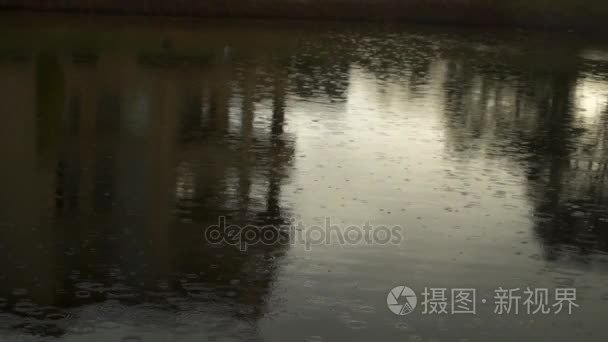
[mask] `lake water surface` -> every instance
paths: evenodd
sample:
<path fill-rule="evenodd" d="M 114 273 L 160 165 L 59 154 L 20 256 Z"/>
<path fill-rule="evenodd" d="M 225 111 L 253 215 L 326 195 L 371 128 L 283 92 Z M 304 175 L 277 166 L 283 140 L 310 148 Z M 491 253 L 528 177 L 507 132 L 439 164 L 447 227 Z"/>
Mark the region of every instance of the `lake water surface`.
<path fill-rule="evenodd" d="M 287 22 L 218 22 L 136 18 L 4 15 L 0 25 L 0 340 L 145 341 L 606 341 L 608 306 L 608 44 L 576 34 L 404 27 L 394 25 Z M 213 244 L 204 233 L 222 217 L 231 225 L 285 226 L 301 221 L 304 233 L 329 219 L 341 231 L 366 224 L 404 228 L 399 243 L 340 243 L 339 239 L 311 246 L 297 242 L 258 244 L 244 250 L 231 244 Z M 571 313 L 526 314 L 523 291 L 518 314 L 495 314 L 495 289 L 529 288 L 576 288 L 576 306 Z M 476 289 L 476 314 L 423 314 L 422 294 L 428 288 L 459 288 Z M 394 315 L 387 306 L 387 294 L 397 285 L 410 286 L 418 295 L 418 307 L 407 316 Z"/>

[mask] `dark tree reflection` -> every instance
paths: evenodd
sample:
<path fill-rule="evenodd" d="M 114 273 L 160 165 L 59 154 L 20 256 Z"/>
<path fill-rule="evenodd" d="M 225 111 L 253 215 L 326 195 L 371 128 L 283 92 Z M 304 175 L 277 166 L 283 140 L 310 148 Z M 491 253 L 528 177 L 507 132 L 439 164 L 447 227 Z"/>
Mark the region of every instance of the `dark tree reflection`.
<path fill-rule="evenodd" d="M 470 157 L 483 152 L 486 157 L 503 158 L 511 161 L 513 167 L 523 168 L 527 176 L 527 192 L 534 209 L 535 232 L 543 244 L 546 258 L 555 259 L 568 255 L 585 261 L 585 256 L 599 252 L 608 252 L 608 236 L 606 224 L 608 220 L 606 189 L 606 127 L 605 114 L 598 122 L 587 123 L 576 117 L 585 109 L 577 107 L 577 98 L 580 85 L 585 79 L 587 70 L 578 71 L 577 66 L 582 64 L 574 51 L 553 58 L 551 67 L 536 69 L 534 65 L 524 66 L 513 63 L 507 65 L 510 70 L 506 75 L 517 75 L 509 80 L 504 78 L 504 69 L 483 67 L 493 63 L 504 63 L 497 59 L 469 60 L 447 59 L 447 72 L 445 84 L 447 133 L 449 137 L 448 148 L 452 154 Z"/>

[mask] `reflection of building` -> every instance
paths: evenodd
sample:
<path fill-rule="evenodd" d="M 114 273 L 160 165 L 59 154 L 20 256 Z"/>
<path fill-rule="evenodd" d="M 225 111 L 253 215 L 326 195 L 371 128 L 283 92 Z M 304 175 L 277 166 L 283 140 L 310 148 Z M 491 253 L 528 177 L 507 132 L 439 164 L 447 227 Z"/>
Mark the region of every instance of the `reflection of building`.
<path fill-rule="evenodd" d="M 54 248 L 57 242 L 57 233 L 46 223 L 52 219 L 52 212 L 54 197 L 54 168 L 47 158 L 50 148 L 39 154 L 39 146 L 58 138 L 51 131 L 57 126 L 61 113 L 61 102 L 51 97 L 43 97 L 40 93 L 45 85 L 55 87 L 54 94 L 60 94 L 64 85 L 62 72 L 56 59 L 50 56 L 42 56 L 38 59 L 26 58 L 16 61 L 0 61 L 0 95 L 3 107 L 2 124 L 0 124 L 0 154 L 2 158 L 2 166 L 0 170 L 0 252 L 0 295 L 3 306 L 13 306 L 18 299 L 28 298 L 34 302 L 46 305 L 53 304 L 57 288 L 54 281 L 58 271 L 57 252 Z M 21 307 L 27 315 L 27 305 L 30 301 L 22 301 L 26 303 Z M 38 114 L 47 116 L 41 118 Z"/>
<path fill-rule="evenodd" d="M 283 180 L 289 176 L 289 164 L 294 152 L 293 141 L 283 129 L 287 81 L 286 75 L 277 77 L 268 90 L 255 88 L 255 70 L 248 70 L 241 79 L 233 74 L 231 65 L 211 54 L 205 58 L 177 57 L 166 51 L 160 55 L 178 63 L 152 63 L 131 53 L 42 54 L 33 59 L 0 66 L 2 103 L 15 111 L 3 116 L 2 135 L 1 206 L 2 268 L 7 271 L 0 287 L 0 296 L 8 301 L 2 310 L 15 315 L 35 318 L 68 308 L 78 308 L 116 298 L 135 304 L 151 301 L 170 309 L 169 297 L 177 296 L 195 301 L 212 301 L 226 306 L 235 318 L 254 321 L 261 317 L 275 271 L 274 260 L 282 254 L 283 246 L 267 246 L 244 253 L 231 246 L 220 248 L 207 246 L 203 240 L 203 228 L 216 222 L 219 215 L 225 215 L 234 223 L 244 224 L 256 221 L 279 223 L 288 221 L 280 199 Z M 255 124 L 256 105 L 268 96 L 272 104 L 269 125 Z M 62 334 L 60 326 L 44 322 L 20 327 L 36 334 Z M 239 115 L 240 130 L 231 127 L 235 115 Z M 151 299 L 149 291 L 166 295 Z M 233 106 L 240 95 L 241 106 Z"/>

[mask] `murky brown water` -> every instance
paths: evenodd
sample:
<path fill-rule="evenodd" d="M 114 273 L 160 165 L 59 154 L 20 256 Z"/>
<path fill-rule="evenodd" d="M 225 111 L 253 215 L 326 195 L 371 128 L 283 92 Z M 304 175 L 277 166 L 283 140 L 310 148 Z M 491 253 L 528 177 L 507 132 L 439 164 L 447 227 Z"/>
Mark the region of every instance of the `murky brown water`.
<path fill-rule="evenodd" d="M 3 20 L 0 42 L 0 340 L 133 341 L 509 341 L 605 341 L 608 294 L 608 47 L 577 36 L 510 31 L 484 32 L 446 28 L 430 29 L 308 23 L 192 23 L 162 20 L 28 16 Z M 300 244 L 257 245 L 243 252 L 234 246 L 206 243 L 203 231 L 221 216 L 232 224 L 322 224 L 327 216 L 340 228 L 368 223 L 406 228 L 401 244 L 322 245 L 308 250 Z M 423 315 L 420 307 L 406 317 L 392 314 L 387 307 L 387 292 L 396 285 L 407 285 L 420 294 L 425 287 L 477 289 L 477 315 Z M 495 288 L 577 288 L 577 307 L 572 314 L 498 315 L 493 312 Z"/>

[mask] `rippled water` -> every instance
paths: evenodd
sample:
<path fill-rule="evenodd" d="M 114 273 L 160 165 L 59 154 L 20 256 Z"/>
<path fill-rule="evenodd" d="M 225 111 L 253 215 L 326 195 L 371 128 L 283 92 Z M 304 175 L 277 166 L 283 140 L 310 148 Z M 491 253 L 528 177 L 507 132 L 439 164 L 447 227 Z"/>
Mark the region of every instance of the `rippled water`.
<path fill-rule="evenodd" d="M 608 46 L 579 36 L 511 31 L 485 31 L 396 27 L 377 24 L 265 23 L 261 22 L 199 23 L 158 19 L 27 16 L 3 18 L 0 39 L 0 340 L 193 341 L 420 341 L 607 340 L 605 321 L 608 304 Z M 399 284 L 421 292 L 425 287 L 476 288 L 478 297 L 492 301 L 496 287 L 577 288 L 579 307 L 570 315 L 495 315 L 491 304 L 479 304 L 477 315 L 423 315 L 419 310 L 405 317 L 392 314 L 386 306 L 387 292 Z M 258 245 L 241 252 L 236 246 L 209 244 L 203 231 L 222 216 L 231 224 L 285 225 L 298 220 L 308 225 L 322 224 L 327 216 L 340 228 L 366 223 L 405 227 L 404 241 L 396 245 L 322 245 L 309 249 L 299 244 Z"/>

